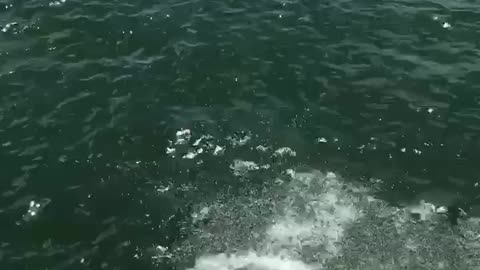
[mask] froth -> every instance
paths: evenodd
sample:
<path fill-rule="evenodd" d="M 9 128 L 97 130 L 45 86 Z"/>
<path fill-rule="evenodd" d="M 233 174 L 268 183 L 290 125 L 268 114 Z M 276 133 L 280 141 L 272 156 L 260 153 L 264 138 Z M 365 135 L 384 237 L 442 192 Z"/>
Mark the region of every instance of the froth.
<path fill-rule="evenodd" d="M 354 205 L 359 201 L 351 189 L 344 189 L 334 174 L 325 175 L 318 172 L 313 173 L 297 173 L 292 182 L 292 187 L 285 200 L 284 214 L 276 217 L 276 221 L 267 230 L 267 238 L 270 243 L 269 247 L 274 252 L 279 252 L 287 256 L 294 256 L 298 254 L 309 254 L 314 256 L 316 260 L 323 263 L 327 259 L 337 255 L 341 251 L 339 244 L 346 226 L 362 215 Z"/>
<path fill-rule="evenodd" d="M 261 256 L 251 251 L 250 251 L 243 255 L 235 255 L 219 254 L 200 257 L 197 261 L 194 269 L 197 270 L 270 270 L 311 270 L 315 269 L 300 261 L 288 259 L 280 256 L 266 255 Z"/>
<path fill-rule="evenodd" d="M 334 174 L 330 173 L 326 175 L 316 171 L 310 173 L 295 173 L 290 182 L 286 183 L 286 192 L 280 201 L 276 201 L 276 209 L 261 233 L 261 237 L 257 238 L 260 242 L 251 248 L 229 256 L 223 253 L 200 256 L 196 261 L 195 270 L 212 269 L 252 269 L 256 270 L 311 269 L 321 269 L 324 262 L 330 258 L 338 255 L 341 250 L 339 242 L 342 238 L 346 226 L 361 216 L 355 205 L 359 200 L 356 194 L 360 189 L 345 187 Z M 254 212 L 254 209 L 246 207 L 245 210 Z M 241 223 L 245 221 L 237 220 Z"/>
<path fill-rule="evenodd" d="M 210 222 L 195 232 L 189 242 L 198 257 L 192 270 L 283 270 L 384 269 L 480 269 L 480 261 L 473 259 L 480 257 L 480 229 L 479 221 L 464 221 L 453 229 L 442 212 L 442 208 L 423 201 L 403 208 L 392 207 L 386 202 L 372 197 L 369 190 L 361 185 L 344 181 L 332 173 L 323 174 L 317 171 L 307 173 L 297 172 L 291 174 L 291 180 L 279 181 L 283 188 L 264 194 L 251 194 L 214 205 L 208 213 Z"/>

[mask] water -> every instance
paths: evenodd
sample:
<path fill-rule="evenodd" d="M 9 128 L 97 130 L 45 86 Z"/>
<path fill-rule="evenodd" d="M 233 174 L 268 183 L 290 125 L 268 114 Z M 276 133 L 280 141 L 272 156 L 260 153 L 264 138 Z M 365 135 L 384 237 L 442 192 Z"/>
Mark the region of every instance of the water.
<path fill-rule="evenodd" d="M 479 106 L 480 94 L 479 4 L 474 1 L 350 1 L 114 1 L 25 1 L 0 1 L 0 195 L 0 267 L 7 269 L 334 269 L 479 269 L 480 202 L 479 195 Z M 466 215 L 453 226 L 441 207 L 465 209 Z"/>

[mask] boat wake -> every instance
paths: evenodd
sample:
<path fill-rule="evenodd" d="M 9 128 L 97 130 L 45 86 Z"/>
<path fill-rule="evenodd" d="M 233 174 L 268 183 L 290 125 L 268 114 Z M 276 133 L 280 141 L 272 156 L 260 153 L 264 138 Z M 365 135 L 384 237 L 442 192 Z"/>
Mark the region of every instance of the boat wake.
<path fill-rule="evenodd" d="M 285 270 L 289 269 L 304 270 L 337 269 L 480 269 L 480 225 L 478 220 L 469 219 L 454 227 L 448 221 L 446 216 L 438 213 L 437 208 L 431 204 L 423 202 L 403 208 L 390 207 L 385 201 L 374 198 L 368 188 L 345 181 L 333 173 L 324 174 L 318 171 L 295 173 L 285 185 L 284 193 L 280 196 L 277 191 L 235 198 L 203 207 L 204 216 L 208 221 L 195 228 L 192 233 L 176 250 L 188 250 L 197 257 L 191 270 Z"/>
<path fill-rule="evenodd" d="M 183 229 L 187 234 L 170 249 L 170 256 L 177 269 L 202 270 L 284 270 L 385 269 L 480 269 L 480 220 L 472 218 L 460 220 L 457 225 L 452 225 L 446 212 L 447 208 L 422 201 L 402 207 L 396 207 L 376 197 L 373 185 L 345 179 L 332 172 L 325 173 L 311 169 L 286 169 L 283 162 L 279 175 L 262 189 L 251 188 L 240 194 L 222 194 L 214 201 L 193 206 L 192 223 Z M 234 176 L 240 179 L 244 179 L 263 170 L 279 171 L 275 164 L 257 164 L 252 161 L 234 159 L 230 167 Z M 296 152 L 290 149 L 276 152 L 278 160 L 294 157 Z"/>

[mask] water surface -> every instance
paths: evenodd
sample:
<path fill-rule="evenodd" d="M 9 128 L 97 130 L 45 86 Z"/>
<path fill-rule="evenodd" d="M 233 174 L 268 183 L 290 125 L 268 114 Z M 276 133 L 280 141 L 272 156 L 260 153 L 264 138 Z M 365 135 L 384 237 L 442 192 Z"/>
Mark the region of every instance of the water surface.
<path fill-rule="evenodd" d="M 0 177 L 2 234 L 0 241 L 0 265 L 5 269 L 179 269 L 213 267 L 281 269 L 287 265 L 276 256 L 282 253 L 294 269 L 367 269 L 381 265 L 394 270 L 406 265 L 420 269 L 475 269 L 475 232 L 472 219 L 480 214 L 479 195 L 480 125 L 479 4 L 473 1 L 349 1 L 75 1 L 0 1 Z M 422 223 L 410 218 L 408 209 L 422 200 L 437 206 L 458 205 L 472 218 L 452 228 L 444 216 L 427 214 Z M 342 258 L 370 258 L 363 265 Z M 370 244 L 371 254 L 362 253 L 362 243 Z M 371 228 L 365 236 L 354 232 L 360 228 Z M 229 252 L 241 252 L 230 260 L 223 256 Z M 381 221 L 369 226 L 370 215 Z M 283 229 L 299 232 L 285 237 Z M 379 259 L 379 250 L 389 251 Z M 276 152 L 289 146 L 290 152 Z M 387 246 L 392 237 L 399 240 Z M 463 253 L 466 246 L 474 253 Z"/>

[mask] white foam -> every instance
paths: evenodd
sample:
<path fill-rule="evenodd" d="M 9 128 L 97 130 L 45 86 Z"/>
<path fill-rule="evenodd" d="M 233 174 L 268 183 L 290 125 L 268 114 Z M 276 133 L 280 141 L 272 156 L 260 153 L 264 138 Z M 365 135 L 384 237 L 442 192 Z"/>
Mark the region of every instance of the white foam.
<path fill-rule="evenodd" d="M 19 24 L 16 22 L 10 22 L 12 23 L 8 23 L 0 30 L 5 33 L 6 32 L 13 26 L 15 26 Z"/>
<path fill-rule="evenodd" d="M 315 170 L 303 172 L 282 168 L 283 175 L 275 181 L 275 188 L 266 187 L 261 194 L 254 192 L 231 197 L 227 195 L 207 206 L 200 204 L 199 211 L 191 216 L 193 223 L 197 225 L 192 231 L 192 235 L 179 250 L 186 246 L 184 256 L 191 256 L 193 252 L 197 257 L 193 270 L 312 270 L 335 269 L 340 264 L 345 269 L 405 269 L 424 259 L 421 256 L 448 269 L 451 265 L 449 259 L 442 260 L 450 249 L 456 249 L 455 241 L 444 240 L 440 237 L 430 237 L 434 233 L 432 224 L 445 217 L 447 209 L 422 201 L 418 204 L 397 208 L 371 196 L 370 190 L 359 183 L 344 181 L 334 173 L 329 172 L 325 174 Z M 251 172 L 269 168 L 269 164 L 260 165 L 253 161 L 236 159 L 229 166 L 235 176 L 244 176 Z M 233 146 L 245 145 L 251 137 L 247 135 L 228 138 Z M 286 146 L 275 150 L 273 155 L 280 157 L 297 155 L 294 151 Z M 480 237 L 480 233 L 472 229 L 468 236 L 474 248 Z M 270 151 L 269 146 L 252 146 L 251 150 L 256 150 L 260 152 Z M 213 150 L 206 147 L 205 152 L 213 151 L 213 155 L 224 148 L 218 146 Z M 192 145 L 205 147 L 201 137 Z M 429 253 L 422 248 L 427 245 L 435 252 Z M 422 151 L 412 148 L 413 153 L 420 155 Z M 371 179 L 373 185 L 382 181 L 377 179 Z M 400 148 L 400 152 L 407 153 L 407 148 Z M 413 215 L 419 217 L 422 222 L 417 222 Z M 204 223 L 198 224 L 201 220 L 209 220 Z M 325 143 L 327 139 L 318 141 Z M 439 240 L 445 241 L 437 244 Z"/>
<path fill-rule="evenodd" d="M 223 253 L 222 254 L 203 256 L 197 259 L 195 267 L 190 269 L 199 270 L 271 270 L 310 270 L 315 269 L 298 260 L 293 260 L 272 255 L 259 255 L 251 251 L 244 255 L 227 255 Z"/>
<path fill-rule="evenodd" d="M 214 139 L 212 138 L 214 137 L 208 134 L 207 135 L 203 135 L 195 141 L 192 145 L 194 146 L 198 146 L 202 141 L 206 141 L 208 144 L 208 140 Z"/>
<path fill-rule="evenodd" d="M 227 255 L 223 253 L 219 254 L 207 254 L 198 258 L 193 269 L 198 270 L 210 269 L 229 270 L 237 269 L 268 270 L 284 270 L 321 269 L 324 262 L 329 259 L 339 255 L 341 251 L 340 243 L 347 225 L 363 215 L 355 205 L 360 200 L 351 192 L 362 190 L 354 188 L 345 189 L 334 173 L 323 174 L 317 171 L 311 173 L 295 173 L 291 175 L 292 180 L 289 184 L 289 190 L 283 200 L 276 202 L 280 208 L 279 212 L 273 216 L 273 222 L 264 229 L 262 241 L 255 250 L 243 250 L 244 254 Z M 231 168 L 239 174 L 246 171 L 257 170 L 262 167 L 253 162 L 249 161 L 236 160 Z M 307 249 L 315 254 L 316 264 L 312 265 L 303 261 L 302 255 Z M 204 210 L 204 215 L 208 214 L 208 210 Z M 259 205 L 254 201 L 251 205 Z M 249 238 L 245 234 L 244 239 Z"/>
<path fill-rule="evenodd" d="M 59 1 L 55 1 L 49 2 L 49 6 L 58 6 L 66 2 L 66 0 L 61 0 Z"/>
<path fill-rule="evenodd" d="M 204 207 L 198 212 L 192 213 L 192 221 L 193 223 L 197 223 L 197 222 L 202 220 L 206 218 L 209 213 L 210 209 L 209 207 Z"/>
<path fill-rule="evenodd" d="M 281 147 L 275 151 L 273 155 L 276 157 L 280 157 L 289 156 L 294 157 L 296 156 L 296 152 L 291 149 L 292 148 L 286 147 Z"/>
<path fill-rule="evenodd" d="M 361 216 L 360 210 L 355 207 L 355 203 L 359 200 L 342 189 L 335 174 L 329 173 L 325 175 L 318 172 L 312 173 L 296 173 L 290 195 L 286 199 L 286 205 L 285 214 L 276 218 L 277 222 L 267 229 L 268 240 L 272 243 L 270 248 L 276 251 L 281 247 L 291 253 L 301 252 L 304 247 L 308 247 L 324 252 L 317 256 L 323 260 L 339 255 L 340 250 L 338 243 L 342 239 L 344 232 L 346 226 Z"/>
<path fill-rule="evenodd" d="M 173 155 L 176 151 L 176 149 L 174 148 L 167 147 L 166 150 L 166 154 L 169 155 Z"/>
<path fill-rule="evenodd" d="M 426 203 L 426 202 L 422 200 L 419 204 L 415 205 L 412 205 L 408 207 L 407 208 L 408 211 L 413 214 L 417 214 L 419 216 L 420 220 L 424 221 L 428 219 L 434 214 L 436 213 L 436 208 L 433 204 L 429 203 Z"/>
<path fill-rule="evenodd" d="M 242 176 L 246 174 L 251 171 L 254 171 L 262 169 L 266 169 L 270 168 L 270 164 L 261 165 L 261 166 L 252 161 L 247 161 L 236 159 L 230 166 L 235 176 Z"/>
<path fill-rule="evenodd" d="M 439 207 L 435 209 L 436 213 L 441 214 L 445 214 L 449 211 L 448 210 L 446 207 L 442 206 Z"/>
<path fill-rule="evenodd" d="M 195 152 L 190 152 L 186 153 L 182 158 L 185 159 L 194 159 L 197 155 L 197 153 Z"/>
<path fill-rule="evenodd" d="M 291 176 L 289 177 L 294 178 L 295 176 L 295 172 L 296 174 L 295 170 L 291 169 L 287 169 L 285 172 L 285 174 Z"/>
<path fill-rule="evenodd" d="M 267 147 L 262 145 L 258 145 L 256 148 L 257 151 L 262 152 L 267 152 L 270 148 L 271 147 Z"/>
<path fill-rule="evenodd" d="M 227 140 L 235 147 L 239 146 L 243 146 L 247 144 L 252 138 L 251 135 L 247 134 L 246 134 L 242 136 L 231 136 L 227 137 Z"/>
<path fill-rule="evenodd" d="M 217 145 L 216 146 L 213 153 L 214 156 L 218 156 L 223 155 L 225 151 L 225 147 L 224 147 Z"/>
<path fill-rule="evenodd" d="M 191 131 L 188 129 L 182 129 L 176 132 L 176 140 L 175 144 L 177 145 L 182 144 L 186 144 L 190 141 L 191 137 Z"/>

